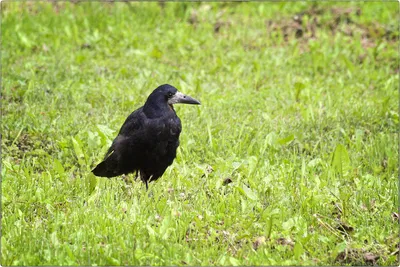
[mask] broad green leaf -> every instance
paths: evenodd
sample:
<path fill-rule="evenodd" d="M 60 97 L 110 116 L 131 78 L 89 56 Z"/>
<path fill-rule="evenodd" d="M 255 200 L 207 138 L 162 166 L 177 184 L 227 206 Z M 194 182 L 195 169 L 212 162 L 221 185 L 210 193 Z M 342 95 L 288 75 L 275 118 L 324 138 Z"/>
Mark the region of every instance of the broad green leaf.
<path fill-rule="evenodd" d="M 294 139 L 294 134 L 292 134 L 284 138 L 278 140 L 278 143 L 282 145 L 285 145 L 291 143 Z"/>
<path fill-rule="evenodd" d="M 92 194 L 96 187 L 98 182 L 98 179 L 94 174 L 90 173 L 86 176 L 86 178 L 88 193 L 90 195 Z"/>
<path fill-rule="evenodd" d="M 88 131 L 88 139 L 87 143 L 89 148 L 92 149 L 97 149 L 101 144 L 100 136 L 99 136 L 98 132 L 94 132 Z"/>
<path fill-rule="evenodd" d="M 304 84 L 300 82 L 296 82 L 294 85 L 295 93 L 295 98 L 297 102 L 299 99 L 300 94 L 301 92 L 305 87 L 305 85 Z"/>
<path fill-rule="evenodd" d="M 160 49 L 156 48 L 154 48 L 151 53 L 151 56 L 158 59 L 162 57 L 163 55 L 162 51 Z"/>
<path fill-rule="evenodd" d="M 120 261 L 117 259 L 113 257 L 109 256 L 108 255 L 107 259 L 110 264 L 111 265 L 115 266 L 119 266 L 120 265 Z"/>
<path fill-rule="evenodd" d="M 241 193 L 245 196 L 252 200 L 257 200 L 258 198 L 256 194 L 249 188 L 247 186 L 243 185 L 242 187 L 236 187 L 240 193 Z"/>
<path fill-rule="evenodd" d="M 62 165 L 59 160 L 55 159 L 54 158 L 54 162 L 53 166 L 55 170 L 56 170 L 59 175 L 63 177 L 65 173 L 64 167 Z"/>
<path fill-rule="evenodd" d="M 86 165 L 85 158 L 83 151 L 81 147 L 81 143 L 79 139 L 80 138 L 77 138 L 71 137 L 72 143 L 73 141 L 73 146 L 75 154 L 78 160 L 78 162 L 81 166 L 85 166 Z"/>
<path fill-rule="evenodd" d="M 97 130 L 97 131 L 101 139 L 101 145 L 106 146 L 108 147 L 111 143 L 111 139 L 112 139 L 114 134 L 114 130 L 110 129 L 109 127 L 105 125 L 99 125 L 101 124 L 97 125 L 96 124 Z"/>
<path fill-rule="evenodd" d="M 340 253 L 344 251 L 347 247 L 347 242 L 345 241 L 343 242 L 342 242 L 336 245 L 337 246 L 333 249 L 332 254 L 332 256 L 335 257 Z"/>
<path fill-rule="evenodd" d="M 316 158 L 312 159 L 312 160 L 308 162 L 307 166 L 310 167 L 314 167 L 321 164 L 322 160 L 319 158 Z"/>
<path fill-rule="evenodd" d="M 154 230 L 151 226 L 147 225 L 147 229 L 150 237 L 155 237 L 156 236 L 156 232 Z"/>
<path fill-rule="evenodd" d="M 351 73 L 355 71 L 354 70 L 355 68 L 353 63 L 349 60 L 347 56 L 343 55 L 342 54 L 341 58 L 345 64 L 349 72 L 350 71 Z"/>
<path fill-rule="evenodd" d="M 302 244 L 300 242 L 296 242 L 293 249 L 294 255 L 295 258 L 297 259 L 301 258 L 300 257 L 304 252 L 304 250 Z"/>
<path fill-rule="evenodd" d="M 234 266 L 240 266 L 241 265 L 239 261 L 240 260 L 235 259 L 237 258 L 231 257 L 229 259 L 230 263 Z"/>
<path fill-rule="evenodd" d="M 57 232 L 52 232 L 50 236 L 51 240 L 52 243 L 54 247 L 57 247 L 59 245 L 59 241 L 57 236 Z"/>
<path fill-rule="evenodd" d="M 168 215 L 167 216 L 166 215 L 162 221 L 161 225 L 159 229 L 159 234 L 163 236 L 163 239 L 167 239 L 168 235 L 168 231 L 170 227 L 171 217 L 172 216 Z"/>
<path fill-rule="evenodd" d="M 270 237 L 273 225 L 273 219 L 275 218 L 271 217 L 267 220 L 266 225 L 265 235 L 268 239 Z"/>
<path fill-rule="evenodd" d="M 349 170 L 350 166 L 350 159 L 348 153 L 346 149 L 342 144 L 338 144 L 336 147 L 332 157 L 331 166 L 333 167 L 335 171 L 341 173 L 339 174 L 343 175 Z"/>
<path fill-rule="evenodd" d="M 288 219 L 286 222 L 285 221 L 282 225 L 282 228 L 285 230 L 289 230 L 293 228 L 295 226 L 295 222 L 293 218 Z"/>
<path fill-rule="evenodd" d="M 265 141 L 266 143 L 271 146 L 275 146 L 277 143 L 277 136 L 275 132 L 271 132 L 266 136 Z"/>
<path fill-rule="evenodd" d="M 101 134 L 105 135 L 106 137 L 110 137 L 114 134 L 114 130 L 110 129 L 108 126 L 99 124 L 95 126 L 98 128 L 98 133 Z"/>
<path fill-rule="evenodd" d="M 68 244 L 64 244 L 64 248 L 66 251 L 68 255 L 72 261 L 75 261 L 75 257 L 71 249 Z"/>
<path fill-rule="evenodd" d="M 31 41 L 26 35 L 21 32 L 18 32 L 18 35 L 22 44 L 23 44 L 27 47 L 30 48 L 32 46 L 32 42 Z"/>

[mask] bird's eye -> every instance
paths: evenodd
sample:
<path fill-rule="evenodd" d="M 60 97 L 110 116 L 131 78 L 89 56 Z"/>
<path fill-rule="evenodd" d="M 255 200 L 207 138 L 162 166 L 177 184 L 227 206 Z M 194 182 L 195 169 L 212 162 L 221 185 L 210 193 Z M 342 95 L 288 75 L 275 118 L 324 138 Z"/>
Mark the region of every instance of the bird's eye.
<path fill-rule="evenodd" d="M 170 99 L 173 95 L 173 93 L 171 92 L 170 93 L 169 91 L 168 96 Z"/>

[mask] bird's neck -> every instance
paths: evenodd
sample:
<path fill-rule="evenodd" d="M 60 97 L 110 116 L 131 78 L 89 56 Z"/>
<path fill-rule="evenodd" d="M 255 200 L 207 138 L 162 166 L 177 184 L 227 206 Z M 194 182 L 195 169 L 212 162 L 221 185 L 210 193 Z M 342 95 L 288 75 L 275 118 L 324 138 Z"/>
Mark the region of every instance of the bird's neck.
<path fill-rule="evenodd" d="M 156 100 L 156 101 L 147 100 L 143 108 L 143 112 L 145 113 L 148 118 L 156 118 L 164 116 L 172 111 L 173 112 L 174 112 L 173 108 L 171 108 L 169 104 L 164 101 L 162 102 Z"/>

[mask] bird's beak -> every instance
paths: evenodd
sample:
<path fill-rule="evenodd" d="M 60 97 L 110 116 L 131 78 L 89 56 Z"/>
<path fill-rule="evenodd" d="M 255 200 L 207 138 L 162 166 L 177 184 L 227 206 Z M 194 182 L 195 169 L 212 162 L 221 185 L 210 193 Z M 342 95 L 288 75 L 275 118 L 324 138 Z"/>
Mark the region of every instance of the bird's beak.
<path fill-rule="evenodd" d="M 168 104 L 173 105 L 171 104 L 176 104 L 180 103 L 185 104 L 198 104 L 199 106 L 200 102 L 199 101 L 189 96 L 185 95 L 184 94 L 180 92 L 176 92 L 175 95 L 168 100 Z"/>

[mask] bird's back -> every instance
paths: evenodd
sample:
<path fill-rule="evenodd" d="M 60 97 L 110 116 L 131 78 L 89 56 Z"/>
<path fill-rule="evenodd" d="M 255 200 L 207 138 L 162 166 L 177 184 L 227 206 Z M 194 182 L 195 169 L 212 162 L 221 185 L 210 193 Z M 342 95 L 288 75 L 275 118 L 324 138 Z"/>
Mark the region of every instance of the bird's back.
<path fill-rule="evenodd" d="M 161 176 L 169 165 L 171 165 L 176 156 L 176 151 L 179 144 L 179 137 L 181 130 L 181 122 L 173 110 L 160 117 L 152 118 L 148 118 L 141 107 L 130 114 L 122 126 L 117 137 L 114 140 L 112 145 L 105 155 L 104 163 L 99 165 L 99 169 L 96 175 L 110 177 L 126 174 L 138 170 L 142 170 L 150 175 L 155 174 Z"/>
<path fill-rule="evenodd" d="M 181 123 L 172 106 L 179 103 L 186 104 L 201 104 L 197 100 L 180 92 L 175 87 L 165 84 L 156 88 L 148 97 L 143 107 L 136 110 L 129 115 L 120 129 L 118 135 L 114 140 L 103 161 L 94 168 L 92 172 L 98 176 L 111 177 L 134 172 L 140 173 L 140 178 L 145 183 L 147 189 L 149 181 L 157 180 L 165 171 L 168 166 L 171 165 L 176 156 L 176 151 L 179 145 L 179 138 L 181 130 Z"/>

